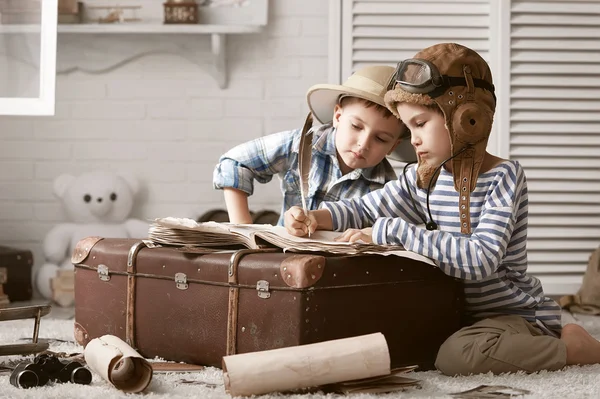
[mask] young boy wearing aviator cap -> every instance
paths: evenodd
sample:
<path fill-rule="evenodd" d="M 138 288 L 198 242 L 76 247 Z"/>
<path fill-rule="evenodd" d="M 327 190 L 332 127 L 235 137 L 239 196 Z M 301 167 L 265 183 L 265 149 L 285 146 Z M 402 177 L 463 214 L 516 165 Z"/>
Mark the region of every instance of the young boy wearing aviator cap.
<path fill-rule="evenodd" d="M 394 68 L 387 66 L 368 66 L 356 72 L 342 85 L 321 84 L 311 87 L 306 95 L 312 115 L 323 125 L 312 129 L 312 154 L 307 198 L 307 209 L 317 209 L 322 201 L 331 201 L 359 196 L 380 188 L 387 182 L 396 178 L 396 173 L 386 159 L 386 155 L 414 153 L 408 139 L 401 143 L 401 135 L 407 133 L 406 127 L 385 107 L 384 97 L 389 80 L 394 72 Z M 269 182 L 275 174 L 280 177 L 284 199 L 279 224 L 283 224 L 283 214 L 289 207 L 301 204 L 298 164 L 301 129 L 274 134 L 251 141 L 233 148 L 222 156 L 214 171 L 213 184 L 216 189 L 223 189 L 230 221 L 234 223 L 253 223 L 248 208 L 248 196 L 252 195 L 255 180 L 260 183 Z"/>
<path fill-rule="evenodd" d="M 290 209 L 285 216 L 285 225 L 290 233 L 301 236 L 318 229 L 344 231 L 339 240 L 373 242 L 379 244 L 402 244 L 406 249 L 432 258 L 444 273 L 463 280 L 469 324 L 448 338 L 437 354 L 436 367 L 448 376 L 491 372 L 496 373 L 523 371 L 556 370 L 566 365 L 600 363 L 600 343 L 579 326 L 571 323 L 561 328 L 561 312 L 559 306 L 545 295 L 538 279 L 527 274 L 527 255 L 526 251 L 528 212 L 527 184 L 522 167 L 518 162 L 498 158 L 485 152 L 496 104 L 491 73 L 488 65 L 476 52 L 458 44 L 442 43 L 422 50 L 412 59 L 401 62 L 385 96 L 386 106 L 411 130 L 411 140 L 418 157 L 417 165 L 406 169 L 401 179 L 389 183 L 382 189 L 359 198 L 323 203 L 320 210 L 309 212 L 308 219 L 299 207 Z"/>

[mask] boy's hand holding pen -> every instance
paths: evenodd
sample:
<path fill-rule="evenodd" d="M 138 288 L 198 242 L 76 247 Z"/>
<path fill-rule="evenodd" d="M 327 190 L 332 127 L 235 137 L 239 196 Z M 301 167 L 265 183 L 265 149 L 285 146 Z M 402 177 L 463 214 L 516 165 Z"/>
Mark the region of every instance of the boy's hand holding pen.
<path fill-rule="evenodd" d="M 284 214 L 284 222 L 287 232 L 295 236 L 309 236 L 317 230 L 318 223 L 312 211 L 306 211 L 302 208 L 298 206 L 293 206 Z"/>

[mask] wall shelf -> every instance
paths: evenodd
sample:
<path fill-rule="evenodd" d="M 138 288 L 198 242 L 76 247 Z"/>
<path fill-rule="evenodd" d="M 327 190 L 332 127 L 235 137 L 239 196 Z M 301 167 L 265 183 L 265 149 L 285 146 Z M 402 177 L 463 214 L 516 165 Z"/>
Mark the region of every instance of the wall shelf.
<path fill-rule="evenodd" d="M 199 24 L 164 24 L 162 7 L 150 4 L 147 9 L 149 13 L 144 16 L 142 21 L 134 21 L 119 23 L 97 23 L 97 16 L 87 15 L 85 20 L 90 21 L 82 24 L 58 24 L 57 73 L 67 73 L 78 70 L 90 73 L 104 73 L 144 56 L 160 53 L 167 54 L 176 54 L 202 67 L 207 68 L 207 53 L 205 48 L 200 51 L 195 35 L 210 35 L 210 55 L 208 68 L 220 87 L 226 89 L 228 81 L 226 49 L 227 36 L 234 34 L 254 34 L 262 32 L 268 21 L 268 0 L 247 0 L 238 2 L 242 6 L 201 7 L 198 16 Z M 39 41 L 40 25 L 6 25 L 0 25 L 0 35 L 4 34 L 16 49 L 28 49 L 27 42 L 33 40 Z M 22 50 L 18 55 L 20 60 L 34 66 L 40 62 Z"/>
<path fill-rule="evenodd" d="M 97 63 L 97 68 L 87 66 L 82 68 L 75 59 L 68 65 L 57 66 L 57 73 L 66 73 L 78 69 L 93 73 L 100 73 L 117 67 L 145 55 L 160 52 L 170 53 L 177 52 L 198 65 L 202 65 L 205 55 L 199 55 L 187 46 L 178 46 L 175 36 L 204 35 L 210 35 L 212 73 L 220 88 L 226 88 L 228 82 L 226 50 L 226 36 L 230 34 L 252 34 L 262 32 L 264 25 L 223 24 L 163 24 L 158 21 L 154 23 L 140 23 L 134 22 L 107 24 L 92 23 L 78 24 L 59 24 L 57 28 L 59 48 L 60 50 L 61 36 L 74 34 L 83 35 L 160 35 L 161 41 L 151 40 L 155 45 L 140 46 L 138 42 L 133 46 L 134 50 L 108 64 L 106 59 Z M 40 29 L 39 25 L 0 25 L 0 34 L 11 34 L 26 35 L 31 33 L 39 35 Z M 167 44 L 160 46 L 160 41 L 172 42 L 176 45 L 171 46 Z M 124 37 L 120 40 L 127 41 Z"/>
<path fill-rule="evenodd" d="M 250 25 L 219 25 L 213 24 L 209 25 L 195 24 L 184 25 L 166 24 L 135 23 L 127 22 L 129 23 L 111 24 L 58 24 L 58 33 L 79 33 L 102 34 L 232 34 L 257 33 L 262 30 L 262 26 Z"/>
<path fill-rule="evenodd" d="M 211 55 L 212 73 L 220 88 L 226 88 L 228 82 L 226 48 L 226 35 L 231 34 L 245 34 L 258 33 L 262 31 L 262 26 L 252 25 L 185 24 L 172 24 L 174 25 L 155 23 L 156 24 L 144 23 L 122 23 L 118 24 L 86 24 L 72 25 L 58 24 L 58 35 L 67 34 L 136 34 L 153 35 L 157 34 L 166 35 L 186 35 L 207 34 L 211 36 Z M 133 58 L 139 58 L 143 53 L 138 52 Z M 193 53 L 190 57 L 189 50 L 185 57 L 194 58 Z"/>

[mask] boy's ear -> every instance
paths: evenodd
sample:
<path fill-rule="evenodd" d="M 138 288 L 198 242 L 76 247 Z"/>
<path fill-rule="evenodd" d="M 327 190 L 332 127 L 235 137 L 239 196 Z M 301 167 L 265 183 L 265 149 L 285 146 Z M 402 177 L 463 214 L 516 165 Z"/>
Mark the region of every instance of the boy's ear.
<path fill-rule="evenodd" d="M 338 104 L 336 104 L 335 108 L 334 106 L 333 119 L 333 127 L 335 127 L 337 128 L 338 123 L 339 125 L 339 120 L 343 111 L 342 107 Z"/>

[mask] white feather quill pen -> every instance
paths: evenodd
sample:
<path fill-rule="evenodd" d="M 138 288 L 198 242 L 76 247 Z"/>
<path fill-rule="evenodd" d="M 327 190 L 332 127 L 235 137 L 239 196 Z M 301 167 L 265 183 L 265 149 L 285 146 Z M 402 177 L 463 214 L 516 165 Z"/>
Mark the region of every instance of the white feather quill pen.
<path fill-rule="evenodd" d="M 312 128 L 313 120 L 312 114 L 309 113 L 302 130 L 299 144 L 298 157 L 298 170 L 300 185 L 300 191 L 303 210 L 307 217 L 308 213 L 306 197 L 308 195 L 309 187 L 309 178 L 311 166 L 312 150 L 312 131 L 309 130 Z M 309 238 L 310 236 L 310 228 L 309 230 Z"/>

